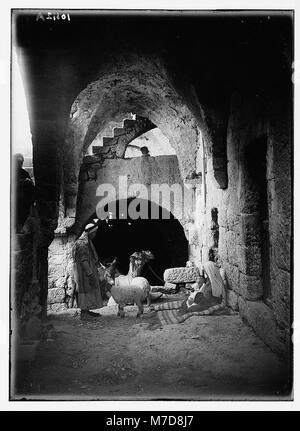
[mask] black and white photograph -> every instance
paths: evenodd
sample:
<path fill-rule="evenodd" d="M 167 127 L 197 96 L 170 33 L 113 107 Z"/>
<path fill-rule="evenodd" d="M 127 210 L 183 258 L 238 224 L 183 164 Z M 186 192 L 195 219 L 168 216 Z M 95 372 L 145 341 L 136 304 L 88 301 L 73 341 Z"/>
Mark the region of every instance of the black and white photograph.
<path fill-rule="evenodd" d="M 225 10 L 211 9 L 47 9 L 11 8 L 11 27 L 10 262 L 9 401 L 293 401 L 294 374 L 293 369 L 293 259 L 294 48 L 294 9 Z"/>

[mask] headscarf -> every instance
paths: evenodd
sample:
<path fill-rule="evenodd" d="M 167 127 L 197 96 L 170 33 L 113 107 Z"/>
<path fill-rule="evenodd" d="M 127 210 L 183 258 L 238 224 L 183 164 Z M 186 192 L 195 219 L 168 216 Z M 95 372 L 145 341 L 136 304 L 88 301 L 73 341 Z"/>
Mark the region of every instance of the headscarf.
<path fill-rule="evenodd" d="M 97 230 L 98 226 L 97 225 L 93 223 L 88 223 L 90 224 L 86 225 L 84 231 L 88 233 L 90 233 L 96 230 Z"/>
<path fill-rule="evenodd" d="M 97 264 L 99 259 L 98 254 L 92 241 L 89 236 L 89 233 L 94 230 L 94 226 L 90 228 L 89 224 L 82 233 L 80 237 L 76 240 L 72 250 L 72 254 L 74 261 L 75 259 L 75 255 L 77 247 L 81 247 L 84 246 L 88 247 L 92 256 L 93 259 Z"/>
<path fill-rule="evenodd" d="M 222 279 L 220 273 L 219 269 L 216 263 L 212 262 L 213 261 L 209 261 L 205 263 L 204 263 L 203 267 L 211 283 L 212 295 L 216 297 L 220 297 L 223 295 L 225 287 Z"/>

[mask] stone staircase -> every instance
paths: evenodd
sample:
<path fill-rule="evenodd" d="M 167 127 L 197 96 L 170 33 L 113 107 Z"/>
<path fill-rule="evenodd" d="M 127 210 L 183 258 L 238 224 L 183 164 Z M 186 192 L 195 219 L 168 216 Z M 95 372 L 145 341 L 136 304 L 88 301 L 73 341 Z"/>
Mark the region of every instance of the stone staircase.
<path fill-rule="evenodd" d="M 92 154 L 96 156 L 102 156 L 105 158 L 123 158 L 128 144 L 132 141 L 139 136 L 156 127 L 148 118 L 136 116 L 136 119 L 125 119 L 123 122 L 123 127 L 115 127 L 113 130 L 113 136 L 109 136 L 103 137 L 102 141 L 103 145 L 92 145 Z"/>

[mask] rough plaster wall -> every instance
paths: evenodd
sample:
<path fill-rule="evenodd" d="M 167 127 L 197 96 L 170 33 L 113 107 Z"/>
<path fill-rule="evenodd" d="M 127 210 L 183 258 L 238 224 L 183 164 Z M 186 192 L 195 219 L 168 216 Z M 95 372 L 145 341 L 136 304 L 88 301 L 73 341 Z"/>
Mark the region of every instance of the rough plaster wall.
<path fill-rule="evenodd" d="M 82 156 L 92 142 L 101 130 L 106 128 L 111 121 L 119 121 L 129 112 L 149 118 L 162 132 L 169 140 L 172 147 L 176 150 L 182 175 L 186 177 L 195 171 L 195 161 L 198 139 L 198 124 L 193 115 L 173 86 L 164 65 L 157 59 L 149 59 L 134 56 L 124 59 L 120 59 L 114 64 L 101 71 L 98 80 L 88 85 L 86 89 L 82 91 L 73 104 L 64 151 L 65 168 L 64 175 L 66 200 L 67 208 L 74 206 L 77 190 L 77 179 Z"/>

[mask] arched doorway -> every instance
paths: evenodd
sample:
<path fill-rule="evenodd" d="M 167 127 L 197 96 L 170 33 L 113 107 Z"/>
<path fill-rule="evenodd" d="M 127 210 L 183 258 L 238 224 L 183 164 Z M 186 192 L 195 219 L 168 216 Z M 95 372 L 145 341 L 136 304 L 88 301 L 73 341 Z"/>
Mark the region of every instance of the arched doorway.
<path fill-rule="evenodd" d="M 178 266 L 184 266 L 188 258 L 188 242 L 185 236 L 183 227 L 177 219 L 169 212 L 153 202 L 140 199 L 140 201 L 146 202 L 148 210 L 143 218 L 133 219 L 129 216 L 125 218 L 120 217 L 119 211 L 120 201 L 116 201 L 116 213 L 110 213 L 110 218 L 103 220 L 99 220 L 97 234 L 94 240 L 94 244 L 97 250 L 101 261 L 108 261 L 117 256 L 118 267 L 119 271 L 124 274 L 128 273 L 129 257 L 133 252 L 143 250 L 149 250 L 154 254 L 155 259 L 143 267 L 142 275 L 146 277 L 151 285 L 159 285 L 163 284 L 163 273 L 166 268 Z M 159 218 L 151 218 L 151 205 L 158 207 Z M 127 199 L 127 207 L 130 205 L 131 199 Z"/>
<path fill-rule="evenodd" d="M 121 57 L 117 63 L 109 64 L 105 69 L 99 72 L 99 79 L 92 82 L 78 94 L 72 105 L 63 151 L 63 182 L 65 211 L 67 216 L 75 218 L 78 189 L 78 179 L 83 156 L 91 153 L 91 146 L 98 152 L 97 145 L 102 160 L 113 158 L 123 158 L 128 145 L 133 138 L 123 140 L 123 136 L 118 134 L 128 125 L 133 126 L 134 120 L 128 119 L 129 113 L 133 113 L 138 121 L 146 121 L 146 129 L 138 131 L 138 135 L 144 133 L 152 128 L 157 127 L 168 141 L 171 148 L 176 152 L 181 173 L 182 179 L 193 177 L 196 172 L 196 156 L 199 145 L 200 134 L 206 135 L 206 140 L 210 142 L 207 125 L 202 110 L 194 100 L 194 93 L 190 94 L 188 99 L 193 101 L 192 105 L 197 107 L 193 112 L 189 107 L 190 103 L 182 98 L 174 86 L 163 61 L 142 56 L 126 57 Z M 123 126 L 114 127 L 124 120 Z M 116 69 L 118 79 L 114 79 Z M 108 130 L 114 133 L 109 137 Z M 99 141 L 104 145 L 98 145 Z"/>

